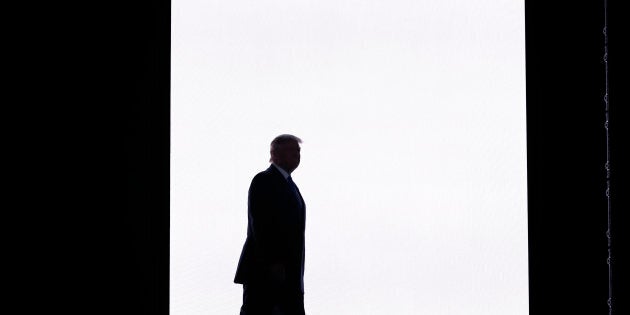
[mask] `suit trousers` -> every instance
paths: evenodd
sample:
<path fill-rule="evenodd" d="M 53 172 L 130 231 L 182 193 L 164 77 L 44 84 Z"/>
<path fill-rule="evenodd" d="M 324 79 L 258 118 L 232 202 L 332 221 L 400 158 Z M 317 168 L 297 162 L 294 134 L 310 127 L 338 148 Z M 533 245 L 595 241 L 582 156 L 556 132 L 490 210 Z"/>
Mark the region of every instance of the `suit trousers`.
<path fill-rule="evenodd" d="M 255 284 L 243 284 L 243 304 L 240 311 L 240 315 L 305 315 L 303 294 L 299 288 L 293 289 L 283 286 L 281 287 L 269 285 Z"/>

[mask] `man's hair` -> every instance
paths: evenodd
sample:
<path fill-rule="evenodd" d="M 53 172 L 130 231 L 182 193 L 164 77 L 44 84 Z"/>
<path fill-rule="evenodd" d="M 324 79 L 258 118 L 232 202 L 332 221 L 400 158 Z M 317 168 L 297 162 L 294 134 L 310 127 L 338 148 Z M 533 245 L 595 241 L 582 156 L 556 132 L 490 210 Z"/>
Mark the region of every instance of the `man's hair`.
<path fill-rule="evenodd" d="M 278 136 L 273 139 L 270 145 L 270 152 L 274 152 L 282 145 L 293 142 L 302 143 L 301 139 L 293 135 L 287 134 L 283 134 Z M 272 162 L 272 157 L 270 157 L 270 162 Z"/>

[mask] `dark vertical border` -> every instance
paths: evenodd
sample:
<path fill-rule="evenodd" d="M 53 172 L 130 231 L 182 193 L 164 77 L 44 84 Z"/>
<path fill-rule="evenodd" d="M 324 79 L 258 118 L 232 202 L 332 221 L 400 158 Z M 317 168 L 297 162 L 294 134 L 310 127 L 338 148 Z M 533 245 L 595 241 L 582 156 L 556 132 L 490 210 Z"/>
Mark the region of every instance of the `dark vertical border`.
<path fill-rule="evenodd" d="M 627 255 L 630 248 L 629 218 L 630 206 L 630 147 L 629 128 L 630 124 L 629 115 L 630 100 L 628 96 L 630 89 L 629 68 L 630 51 L 628 43 L 629 13 L 622 1 L 608 0 L 608 49 L 610 121 L 609 134 L 610 138 L 611 170 L 611 237 L 612 277 L 613 315 L 630 314 L 630 299 L 627 292 L 630 292 L 630 260 Z"/>
<path fill-rule="evenodd" d="M 603 127 L 604 110 L 602 100 L 604 84 L 603 51 L 603 3 L 595 2 L 567 3 L 526 1 L 526 66 L 528 189 L 529 275 L 530 297 L 530 314 L 603 314 L 607 312 L 607 241 L 605 235 L 607 224 L 606 200 L 604 193 L 605 134 Z"/>
<path fill-rule="evenodd" d="M 128 27 L 122 30 L 124 41 L 119 42 L 118 51 L 125 61 L 127 72 L 122 74 L 122 82 L 129 83 L 129 99 L 124 102 L 130 106 L 124 110 L 128 115 L 126 134 L 127 164 L 127 210 L 123 218 L 128 237 L 124 242 L 125 262 L 123 268 L 128 280 L 117 288 L 123 307 L 119 310 L 126 314 L 169 314 L 169 238 L 170 184 L 170 26 L 171 2 L 162 0 L 151 0 L 121 6 L 121 10 L 128 19 Z"/>
<path fill-rule="evenodd" d="M 527 107 L 529 258 L 530 314 L 607 314 L 608 285 L 607 242 L 606 236 L 607 224 L 606 176 L 604 165 L 606 161 L 605 106 L 603 98 L 605 93 L 604 42 L 604 1 L 570 2 L 526 1 L 526 65 Z M 614 164 L 613 175 L 618 181 L 614 198 L 616 214 L 621 211 L 620 184 L 621 168 L 620 141 L 612 138 Z M 618 93 L 611 101 L 612 128 L 618 130 L 622 119 L 618 110 L 622 104 Z M 610 59 L 619 59 L 619 30 L 613 26 L 609 33 L 609 40 L 618 42 L 609 46 Z M 617 223 L 612 235 L 617 242 L 622 233 Z M 618 309 L 613 314 L 624 308 L 617 297 Z M 617 267 L 613 272 L 620 273 L 622 267 Z M 620 92 L 618 84 L 612 91 Z M 610 61 L 611 68 L 619 66 Z M 611 131 L 617 138 L 620 133 Z"/>

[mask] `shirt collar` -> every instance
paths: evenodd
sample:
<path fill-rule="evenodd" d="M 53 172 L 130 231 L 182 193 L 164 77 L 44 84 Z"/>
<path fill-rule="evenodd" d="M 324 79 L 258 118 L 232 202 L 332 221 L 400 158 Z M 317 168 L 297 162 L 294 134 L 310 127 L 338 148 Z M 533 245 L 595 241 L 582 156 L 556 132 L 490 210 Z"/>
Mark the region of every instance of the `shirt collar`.
<path fill-rule="evenodd" d="M 273 165 L 278 169 L 285 179 L 286 179 L 291 175 L 279 166 L 276 164 L 272 162 L 272 166 Z"/>

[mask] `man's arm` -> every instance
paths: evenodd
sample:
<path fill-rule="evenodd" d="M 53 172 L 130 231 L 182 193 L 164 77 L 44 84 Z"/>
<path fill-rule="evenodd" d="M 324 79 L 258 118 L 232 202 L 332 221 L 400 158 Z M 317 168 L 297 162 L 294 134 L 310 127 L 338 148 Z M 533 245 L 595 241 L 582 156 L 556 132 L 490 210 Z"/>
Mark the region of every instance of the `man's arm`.
<path fill-rule="evenodd" d="M 282 242 L 276 220 L 275 219 L 277 209 L 275 209 L 274 195 L 272 187 L 273 183 L 269 179 L 260 174 L 255 176 L 251 183 L 248 195 L 248 217 L 254 240 L 264 263 L 269 266 L 275 264 L 283 262 L 283 253 L 280 246 Z"/>

